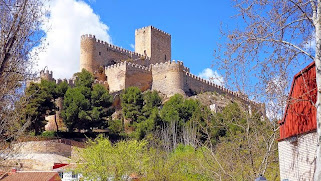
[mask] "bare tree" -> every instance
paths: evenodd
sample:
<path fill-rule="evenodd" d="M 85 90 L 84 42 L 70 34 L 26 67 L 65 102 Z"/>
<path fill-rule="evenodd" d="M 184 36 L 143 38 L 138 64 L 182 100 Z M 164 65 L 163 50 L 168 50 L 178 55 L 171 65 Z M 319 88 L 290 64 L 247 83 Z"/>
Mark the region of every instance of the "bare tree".
<path fill-rule="evenodd" d="M 316 105 L 317 113 L 317 132 L 319 136 L 316 166 L 317 166 L 314 179 L 321 180 L 321 151 L 320 147 L 321 131 L 321 35 L 321 0 L 233 0 L 235 7 L 238 11 L 236 18 L 245 22 L 234 30 L 229 32 L 223 32 L 224 36 L 228 37 L 228 43 L 220 47 L 217 52 L 223 51 L 224 54 L 216 54 L 218 59 L 222 60 L 221 67 L 225 70 L 230 81 L 234 82 L 238 89 L 251 94 L 254 99 L 260 99 L 269 103 L 274 106 L 279 105 L 279 110 L 284 108 L 290 80 L 293 74 L 304 67 L 308 62 L 315 61 L 316 67 L 316 76 L 318 92 Z M 274 83 L 281 89 L 276 90 L 271 87 Z M 252 87 L 243 88 L 240 84 L 249 86 L 252 85 Z M 275 112 L 274 115 L 280 115 L 280 112 Z"/>
<path fill-rule="evenodd" d="M 45 12 L 43 6 L 43 1 L 33 0 L 0 0 L 0 84 L 1 82 L 0 91 L 0 144 L 4 145 L 7 141 L 15 139 L 17 135 L 21 134 L 28 124 L 28 120 L 25 126 L 17 126 L 20 118 L 21 118 L 22 109 L 28 99 L 20 99 L 23 94 L 23 90 L 27 80 L 30 80 L 34 75 L 32 71 L 31 50 L 42 40 L 44 33 L 40 29 L 42 18 Z M 34 52 L 32 56 L 36 57 L 38 52 Z"/>

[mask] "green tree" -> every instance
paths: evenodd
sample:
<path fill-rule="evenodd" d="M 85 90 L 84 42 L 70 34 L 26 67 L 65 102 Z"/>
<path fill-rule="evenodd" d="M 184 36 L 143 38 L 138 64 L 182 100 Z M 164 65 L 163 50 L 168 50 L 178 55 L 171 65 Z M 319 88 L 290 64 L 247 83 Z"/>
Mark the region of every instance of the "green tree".
<path fill-rule="evenodd" d="M 69 87 L 68 83 L 65 81 L 64 81 L 60 83 L 56 86 L 55 94 L 56 92 L 56 96 L 55 98 L 63 97 L 61 98 L 63 98 L 65 94 Z"/>
<path fill-rule="evenodd" d="M 142 111 L 144 100 L 143 101 L 143 96 L 139 88 L 135 87 L 130 87 L 126 89 L 125 89 L 123 93 L 121 95 L 121 99 L 122 111 L 125 118 L 125 119 L 129 119 L 131 123 L 135 122 L 139 122 L 142 118 L 143 119 Z"/>
<path fill-rule="evenodd" d="M 26 92 L 26 96 L 31 98 L 30 99 L 25 110 L 26 118 L 30 118 L 31 120 L 31 124 L 29 128 L 35 131 L 35 135 L 39 135 L 44 129 L 44 127 L 46 123 L 45 116 L 56 113 L 55 112 L 55 108 L 56 109 L 54 101 L 55 89 L 55 84 L 54 82 L 42 80 L 40 84 L 35 83 L 31 83 L 29 87 L 27 88 Z"/>
<path fill-rule="evenodd" d="M 108 139 L 98 136 L 95 140 L 91 141 L 89 139 L 89 145 L 84 149 L 79 149 L 79 156 L 77 160 L 74 161 L 79 164 L 77 164 L 77 171 L 82 174 L 86 179 L 93 180 L 107 180 L 112 178 L 116 180 L 128 180 L 131 174 L 144 175 L 150 164 L 150 153 L 152 150 L 147 147 L 147 141 L 121 141 L 113 145 Z"/>
<path fill-rule="evenodd" d="M 86 124 L 90 119 L 90 112 L 89 114 L 90 108 L 90 100 L 86 99 L 86 98 L 83 93 L 84 88 L 80 87 L 76 87 L 74 88 L 69 88 L 66 93 L 64 97 L 64 101 L 63 105 L 64 109 L 63 108 L 62 114 L 63 120 L 68 129 L 68 131 L 72 132 L 75 128 L 81 129 L 86 128 Z"/>
<path fill-rule="evenodd" d="M 213 132 L 209 132 L 207 136 L 216 140 L 215 145 L 209 143 L 205 144 L 210 152 L 208 159 L 209 162 L 212 162 L 213 167 L 209 169 L 219 173 L 217 179 L 221 178 L 223 180 L 252 180 L 256 178 L 259 173 L 263 173 L 268 180 L 278 180 L 279 172 L 278 163 L 277 144 L 275 144 L 276 135 L 274 133 L 274 123 L 266 119 L 264 120 L 257 114 L 250 114 L 244 110 L 236 103 L 232 103 L 223 108 L 222 112 L 214 114 L 214 121 L 210 124 L 206 126 Z"/>
<path fill-rule="evenodd" d="M 106 125 L 107 117 L 109 117 L 114 111 L 114 109 L 112 107 L 112 98 L 110 94 L 108 92 L 103 86 L 99 84 L 95 84 L 91 93 L 91 107 L 92 105 L 91 112 L 91 125 L 96 127 L 99 126 L 103 126 L 105 123 Z"/>
<path fill-rule="evenodd" d="M 75 82 L 75 87 L 68 89 L 65 94 L 62 115 L 64 122 L 67 127 L 69 131 L 73 131 L 75 128 L 79 129 L 83 129 L 90 130 L 95 127 L 100 127 L 106 125 L 108 117 L 113 113 L 112 104 L 112 98 L 107 90 L 101 85 L 97 84 L 93 85 L 93 76 L 87 71 L 84 68 L 81 73 L 76 73 L 77 78 Z M 67 86 L 63 85 L 58 86 L 58 92 L 64 92 Z"/>
<path fill-rule="evenodd" d="M 144 104 L 142 109 L 143 115 L 147 118 L 149 118 L 155 108 L 157 109 L 161 106 L 162 102 L 162 100 L 157 91 L 148 91 L 143 94 Z"/>

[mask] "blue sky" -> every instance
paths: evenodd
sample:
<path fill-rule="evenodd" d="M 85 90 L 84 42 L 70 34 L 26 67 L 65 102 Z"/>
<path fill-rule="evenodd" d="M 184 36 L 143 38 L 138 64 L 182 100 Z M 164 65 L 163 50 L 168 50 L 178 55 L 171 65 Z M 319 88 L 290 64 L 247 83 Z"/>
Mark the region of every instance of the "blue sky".
<path fill-rule="evenodd" d="M 99 15 L 102 21 L 109 26 L 109 33 L 112 39 L 113 43 L 124 48 L 131 49 L 130 44 L 134 44 L 135 40 L 134 34 L 134 30 L 141 27 L 152 25 L 169 33 L 172 35 L 172 59 L 183 61 L 186 66 L 190 67 L 192 73 L 197 74 L 206 68 L 211 67 L 213 59 L 213 52 L 220 37 L 220 22 L 227 24 L 231 22 L 231 17 L 235 13 L 229 0 L 219 1 L 208 0 L 198 1 L 182 1 L 164 0 L 160 1 L 142 0 L 135 1 L 131 0 L 97 0 L 95 1 L 87 1 L 93 9 L 95 13 Z"/>
<path fill-rule="evenodd" d="M 47 17 L 42 29 L 47 33 L 46 39 L 39 47 L 45 47 L 45 51 L 40 53 L 38 63 L 38 69 L 43 69 L 46 65 L 51 70 L 53 70 L 55 78 L 70 78 L 74 72 L 78 71 L 79 67 L 79 53 L 80 35 L 89 33 L 95 34 L 98 38 L 130 50 L 135 50 L 131 47 L 135 42 L 134 30 L 139 28 L 150 25 L 154 26 L 167 32 L 172 35 L 172 60 L 182 60 L 186 66 L 190 67 L 192 73 L 198 75 L 207 68 L 211 68 L 214 58 L 213 54 L 218 42 L 222 42 L 220 32 L 221 23 L 228 25 L 231 29 L 236 23 L 231 17 L 236 13 L 229 0 L 221 1 L 206 0 L 200 1 L 174 1 L 164 0 L 160 1 L 140 0 L 87 0 L 83 1 L 75 0 L 52 0 L 47 6 L 52 15 L 48 18 Z M 206 74 L 211 74 L 215 73 L 208 70 Z M 214 64 L 213 70 L 217 70 Z"/>

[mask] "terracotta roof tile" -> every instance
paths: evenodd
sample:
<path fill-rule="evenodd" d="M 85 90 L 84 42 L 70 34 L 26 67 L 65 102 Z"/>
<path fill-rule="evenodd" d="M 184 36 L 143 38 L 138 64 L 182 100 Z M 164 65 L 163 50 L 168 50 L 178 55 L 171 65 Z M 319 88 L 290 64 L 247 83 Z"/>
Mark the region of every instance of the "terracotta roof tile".
<path fill-rule="evenodd" d="M 61 181 L 61 179 L 58 174 L 57 172 L 49 172 L 25 171 L 17 171 L 17 172 L 7 176 L 2 179 L 1 181 Z"/>

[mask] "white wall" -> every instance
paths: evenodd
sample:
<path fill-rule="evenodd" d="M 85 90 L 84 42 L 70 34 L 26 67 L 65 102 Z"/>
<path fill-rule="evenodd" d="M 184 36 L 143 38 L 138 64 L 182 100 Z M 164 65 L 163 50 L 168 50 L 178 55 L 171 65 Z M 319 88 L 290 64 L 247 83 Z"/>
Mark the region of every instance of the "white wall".
<path fill-rule="evenodd" d="M 287 178 L 290 181 L 308 181 L 313 180 L 313 176 L 315 167 L 315 162 L 317 143 L 317 132 L 313 132 L 307 134 L 301 135 L 298 137 L 296 142 L 295 136 L 290 138 L 279 142 L 278 145 L 279 153 L 279 157 L 280 175 L 281 181 L 286 181 Z"/>

